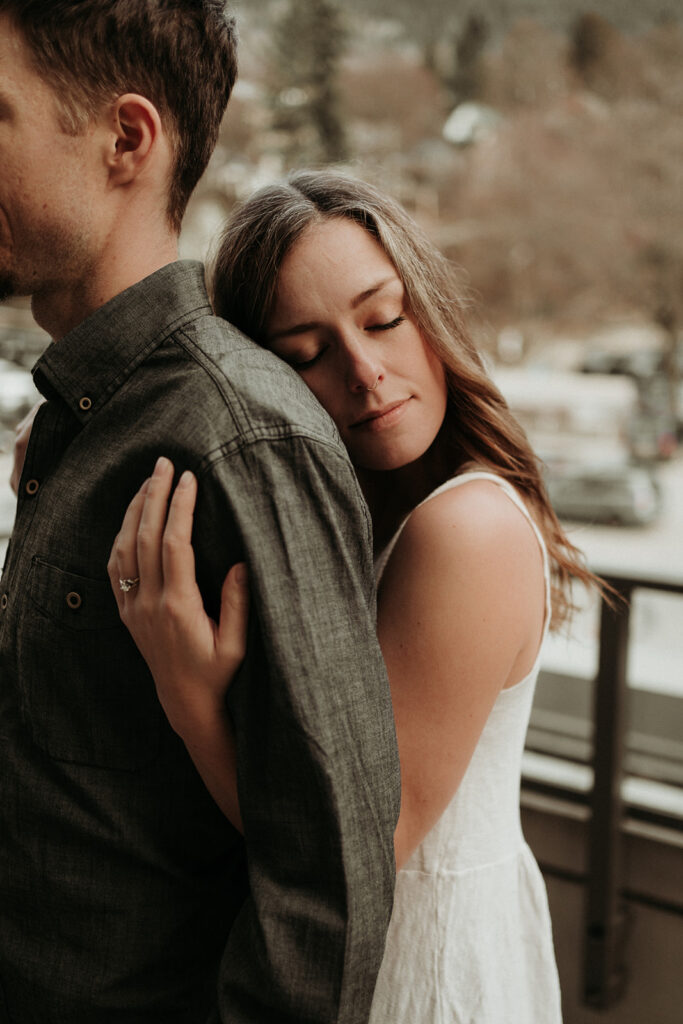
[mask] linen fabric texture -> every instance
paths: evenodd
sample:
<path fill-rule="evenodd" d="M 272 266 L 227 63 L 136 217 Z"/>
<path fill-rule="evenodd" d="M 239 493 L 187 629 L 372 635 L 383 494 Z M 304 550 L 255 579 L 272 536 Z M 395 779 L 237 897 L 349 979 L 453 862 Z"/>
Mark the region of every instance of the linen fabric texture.
<path fill-rule="evenodd" d="M 399 774 L 389 690 L 376 638 L 370 523 L 352 468 L 333 424 L 293 371 L 211 314 L 200 263 L 173 263 L 119 295 L 46 351 L 34 369 L 35 383 L 48 400 L 35 419 L 21 482 L 17 516 L 2 580 L 0 642 L 0 1020 L 17 1024 L 197 1024 L 206 1020 L 258 1024 L 366 1023 L 392 905 L 394 877 L 393 833 L 399 805 Z M 149 671 L 121 622 L 106 573 L 108 556 L 126 507 L 162 453 L 200 480 L 194 532 L 197 573 L 208 612 L 217 618 L 221 583 L 230 564 L 246 559 L 252 598 L 248 655 L 226 698 L 237 740 L 244 841 L 213 804 L 180 740 L 165 720 Z"/>

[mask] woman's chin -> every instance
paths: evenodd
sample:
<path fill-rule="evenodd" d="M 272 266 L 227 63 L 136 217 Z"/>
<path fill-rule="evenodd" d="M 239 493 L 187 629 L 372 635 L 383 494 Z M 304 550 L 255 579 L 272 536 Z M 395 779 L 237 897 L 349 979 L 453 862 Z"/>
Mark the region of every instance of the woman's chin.
<path fill-rule="evenodd" d="M 428 451 L 428 446 L 402 447 L 393 450 L 389 448 L 383 450 L 356 452 L 349 449 L 351 460 L 356 469 L 372 472 L 390 472 L 402 469 L 417 462 Z"/>

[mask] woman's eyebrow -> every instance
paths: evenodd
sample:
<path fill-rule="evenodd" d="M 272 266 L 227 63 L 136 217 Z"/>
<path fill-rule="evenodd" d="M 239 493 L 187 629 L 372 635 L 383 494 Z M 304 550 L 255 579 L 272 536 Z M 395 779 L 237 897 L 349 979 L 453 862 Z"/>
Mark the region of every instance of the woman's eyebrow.
<path fill-rule="evenodd" d="M 291 327 L 275 331 L 270 333 L 267 338 L 268 343 L 300 334 L 313 330 L 321 325 L 317 322 L 310 322 L 295 325 Z"/>
<path fill-rule="evenodd" d="M 268 342 L 271 343 L 275 341 L 311 331 L 316 329 L 321 326 L 317 320 L 298 324 L 272 332 L 268 336 Z M 355 310 L 368 299 L 380 291 L 388 285 L 398 281 L 397 276 L 391 276 L 376 283 L 364 290 L 353 298 L 350 303 L 350 308 Z"/>
<path fill-rule="evenodd" d="M 388 285 L 396 281 L 396 277 L 392 275 L 392 276 L 382 280 L 357 295 L 351 302 L 351 308 L 354 309 L 358 308 L 362 303 Z"/>

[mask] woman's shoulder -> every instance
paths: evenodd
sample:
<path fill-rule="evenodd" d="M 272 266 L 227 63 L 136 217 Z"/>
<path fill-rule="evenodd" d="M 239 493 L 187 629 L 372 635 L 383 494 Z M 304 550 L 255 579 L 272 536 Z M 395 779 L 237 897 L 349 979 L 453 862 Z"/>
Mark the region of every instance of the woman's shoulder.
<path fill-rule="evenodd" d="M 393 617 L 408 632 L 447 660 L 457 655 L 459 665 L 466 656 L 487 665 L 501 686 L 519 680 L 529 670 L 537 654 L 544 621 L 547 589 L 543 550 L 535 530 L 515 492 L 494 479 L 472 477 L 430 495 L 410 515 L 389 558 L 379 587 L 380 611 L 385 619 Z M 497 646 L 495 667 L 486 652 L 489 644 Z"/>
<path fill-rule="evenodd" d="M 415 508 L 406 521 L 388 560 L 387 572 L 395 577 L 398 572 L 411 576 L 412 572 L 442 575 L 446 570 L 453 586 L 464 578 L 471 579 L 475 572 L 482 583 L 487 576 L 498 585 L 516 580 L 536 566 L 543 572 L 542 554 L 537 536 L 524 505 L 511 487 L 499 478 L 469 474 L 464 474 L 436 491 Z"/>
<path fill-rule="evenodd" d="M 447 546 L 477 543 L 496 544 L 514 543 L 523 538 L 535 539 L 528 510 L 515 490 L 504 479 L 493 474 L 465 473 L 448 481 L 416 507 L 408 518 L 403 531 L 406 540 Z"/>

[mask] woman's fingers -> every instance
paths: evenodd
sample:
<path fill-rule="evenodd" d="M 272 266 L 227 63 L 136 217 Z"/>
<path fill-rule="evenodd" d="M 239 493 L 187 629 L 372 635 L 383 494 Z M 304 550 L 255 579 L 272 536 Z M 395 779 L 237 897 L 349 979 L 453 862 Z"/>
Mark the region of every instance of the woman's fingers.
<path fill-rule="evenodd" d="M 120 610 L 123 606 L 125 595 L 120 586 L 120 579 L 134 579 L 138 577 L 137 548 L 137 535 L 149 481 L 145 481 L 127 508 L 121 528 L 114 541 L 107 566 L 108 575 Z"/>
<path fill-rule="evenodd" d="M 198 592 L 195 575 L 195 559 L 191 542 L 194 510 L 197 492 L 197 482 L 195 476 L 189 471 L 185 471 L 181 476 L 170 503 L 162 545 L 162 563 L 164 582 L 169 594 L 181 594 L 185 597 Z"/>
<path fill-rule="evenodd" d="M 230 569 L 223 584 L 221 596 L 221 611 L 217 637 L 217 644 L 219 656 L 225 665 L 226 673 L 232 676 L 239 664 L 243 659 L 246 651 L 249 603 L 248 575 L 245 563 L 238 563 Z"/>
<path fill-rule="evenodd" d="M 245 655 L 248 623 L 249 592 L 246 567 L 243 562 L 233 566 L 222 585 L 220 625 L 215 625 L 206 614 L 195 576 L 195 560 L 191 542 L 198 481 L 189 470 L 183 474 L 169 502 L 174 466 L 163 457 L 157 463 L 154 473 L 130 503 L 109 559 L 108 572 L 121 615 L 152 670 L 160 698 L 167 714 L 175 719 L 177 710 L 196 700 L 196 690 L 185 693 L 186 680 L 205 679 L 207 693 L 222 697 Z M 120 579 L 140 577 L 139 585 L 126 592 L 120 589 Z"/>
<path fill-rule="evenodd" d="M 173 464 L 167 458 L 161 457 L 157 461 L 153 474 L 149 479 L 138 527 L 136 542 L 138 572 L 141 587 L 151 592 L 159 590 L 164 584 L 161 547 L 168 506 L 168 501 L 173 479 Z"/>

